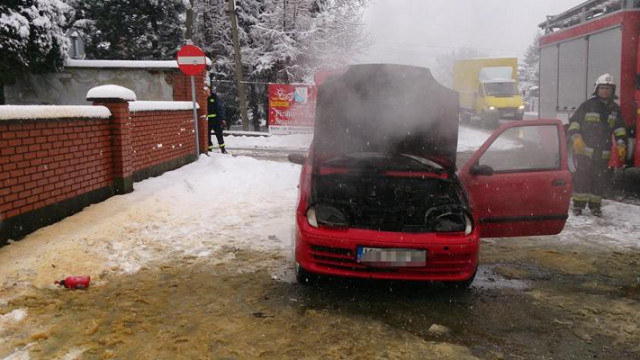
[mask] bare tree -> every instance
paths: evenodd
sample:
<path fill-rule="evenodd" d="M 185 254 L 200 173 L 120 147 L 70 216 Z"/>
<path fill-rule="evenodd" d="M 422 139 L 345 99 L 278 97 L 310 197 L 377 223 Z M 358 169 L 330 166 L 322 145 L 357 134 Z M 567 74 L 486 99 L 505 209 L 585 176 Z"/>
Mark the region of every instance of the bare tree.
<path fill-rule="evenodd" d="M 488 57 L 487 53 L 481 50 L 469 48 L 461 48 L 457 49 L 454 49 L 447 53 L 436 56 L 436 65 L 434 68 L 434 76 L 439 82 L 448 87 L 452 88 L 453 84 L 453 70 L 454 62 L 458 60 Z"/>

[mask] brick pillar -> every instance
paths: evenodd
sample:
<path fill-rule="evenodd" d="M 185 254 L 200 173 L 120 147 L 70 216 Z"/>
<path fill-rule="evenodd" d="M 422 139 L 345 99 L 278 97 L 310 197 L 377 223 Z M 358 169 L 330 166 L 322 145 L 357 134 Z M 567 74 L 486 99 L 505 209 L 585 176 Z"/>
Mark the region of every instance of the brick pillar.
<path fill-rule="evenodd" d="M 207 137 L 208 127 L 206 115 L 207 115 L 207 99 L 209 92 L 205 82 L 205 73 L 203 73 L 194 77 L 195 88 L 196 92 L 196 101 L 199 106 L 197 110 L 200 149 L 201 153 L 205 153 L 208 146 L 208 141 Z M 191 84 L 190 76 L 186 75 L 179 71 L 172 72 L 173 78 L 173 101 L 192 101 Z"/>
<path fill-rule="evenodd" d="M 113 98 L 114 94 L 113 88 L 115 85 L 98 86 L 90 90 L 87 94 L 87 101 L 93 101 L 93 105 L 101 105 L 107 107 L 111 113 L 110 121 L 112 161 L 114 188 L 116 194 L 123 194 L 133 192 L 133 155 L 134 157 L 132 142 L 133 125 L 129 109 L 129 100 L 135 101 L 136 97 L 132 90 L 117 86 L 120 91 L 116 91 L 117 97 Z M 110 92 L 100 91 L 107 86 Z"/>

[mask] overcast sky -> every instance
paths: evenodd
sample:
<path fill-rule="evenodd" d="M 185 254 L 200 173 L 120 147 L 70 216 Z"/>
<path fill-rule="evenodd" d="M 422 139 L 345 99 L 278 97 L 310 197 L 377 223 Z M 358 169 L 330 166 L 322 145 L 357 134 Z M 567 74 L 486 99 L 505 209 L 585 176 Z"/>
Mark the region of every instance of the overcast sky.
<path fill-rule="evenodd" d="M 365 14 L 365 20 L 371 34 L 373 43 L 367 54 L 362 58 L 361 62 L 377 62 L 398 63 L 431 67 L 435 64 L 435 56 L 444 52 L 451 52 L 452 48 L 472 48 L 479 49 L 491 56 L 514 56 L 521 57 L 534 38 L 538 29 L 537 25 L 545 20 L 547 15 L 556 15 L 586 1 L 583 0 L 400 0 L 371 0 L 372 2 Z"/>

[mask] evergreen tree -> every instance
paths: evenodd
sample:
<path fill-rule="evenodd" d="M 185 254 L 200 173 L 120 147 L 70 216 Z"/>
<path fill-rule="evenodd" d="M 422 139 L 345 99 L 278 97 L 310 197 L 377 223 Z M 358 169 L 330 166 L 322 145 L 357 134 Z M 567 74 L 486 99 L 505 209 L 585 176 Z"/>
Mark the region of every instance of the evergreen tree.
<path fill-rule="evenodd" d="M 94 59 L 169 59 L 174 57 L 180 46 L 184 44 L 184 34 L 186 11 L 189 5 L 188 1 L 178 0 L 72 0 L 72 6 L 76 9 L 74 27 L 80 31 L 85 41 L 85 47 L 87 58 Z"/>
<path fill-rule="evenodd" d="M 363 7 L 368 0 L 243 0 L 236 3 L 236 14 L 238 21 L 238 30 L 245 81 L 253 83 L 248 87 L 249 107 L 257 123 L 257 116 L 266 116 L 266 83 L 289 83 L 311 81 L 317 69 L 346 65 L 352 56 L 362 51 L 368 45 L 362 20 Z M 231 109 L 231 113 L 236 111 L 235 67 L 227 0 L 195 0 L 194 11 L 196 19 L 194 41 L 215 61 L 214 82 L 218 87 L 218 91 Z"/>
<path fill-rule="evenodd" d="M 60 70 L 64 66 L 65 53 L 69 46 L 68 41 L 64 35 L 64 29 L 71 9 L 63 2 L 59 0 L 26 0 L 14 1 L 4 1 L 0 8 L 0 83 L 12 81 L 15 75 L 21 73 L 40 73 Z"/>
<path fill-rule="evenodd" d="M 520 90 L 525 92 L 527 96 L 532 92 L 530 91 L 537 89 L 539 85 L 539 65 L 540 57 L 539 40 L 542 33 L 538 33 L 525 52 L 524 58 L 521 62 L 518 70 Z"/>
<path fill-rule="evenodd" d="M 237 96 L 237 92 L 235 88 L 235 67 L 233 53 L 231 26 L 227 10 L 228 6 L 227 0 L 195 0 L 193 8 L 194 18 L 194 32 L 193 41 L 195 45 L 199 46 L 212 61 L 211 77 L 212 85 L 224 104 L 228 120 L 239 118 L 239 110 Z M 245 37 L 241 36 L 241 42 Z"/>

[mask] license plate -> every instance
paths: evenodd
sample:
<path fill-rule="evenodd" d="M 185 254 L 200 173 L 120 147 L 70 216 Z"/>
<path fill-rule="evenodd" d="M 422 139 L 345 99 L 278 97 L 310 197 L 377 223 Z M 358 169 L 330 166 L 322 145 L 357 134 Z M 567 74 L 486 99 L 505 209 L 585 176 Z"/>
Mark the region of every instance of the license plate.
<path fill-rule="evenodd" d="M 512 112 L 504 112 L 503 111 L 502 116 L 506 117 L 510 117 L 514 116 L 514 113 Z"/>
<path fill-rule="evenodd" d="M 359 247 L 358 246 L 356 254 L 356 261 L 363 264 L 368 265 L 382 267 L 421 267 L 426 265 L 426 250 L 407 249 L 397 248 L 381 248 Z"/>

